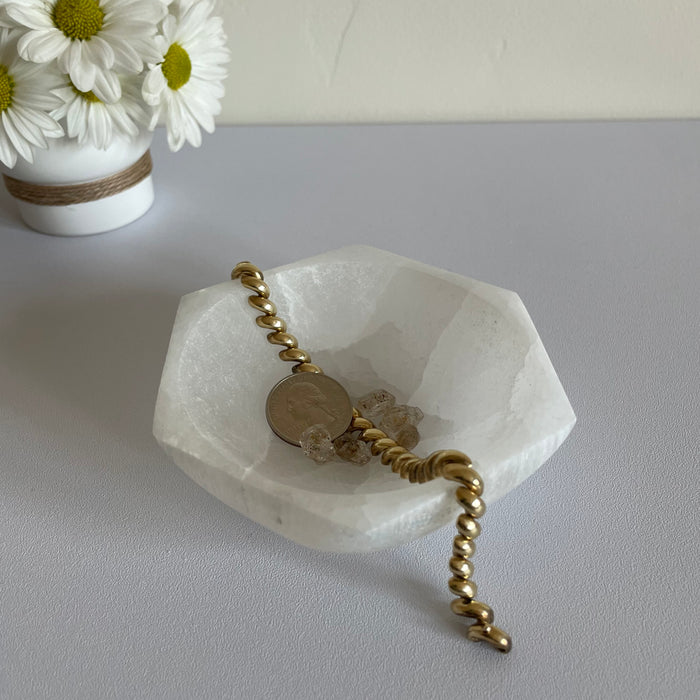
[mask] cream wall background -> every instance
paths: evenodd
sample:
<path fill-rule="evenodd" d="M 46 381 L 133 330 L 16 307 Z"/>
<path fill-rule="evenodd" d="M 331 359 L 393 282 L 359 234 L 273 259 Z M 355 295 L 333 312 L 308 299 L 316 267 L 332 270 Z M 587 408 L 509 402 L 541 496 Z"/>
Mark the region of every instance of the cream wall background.
<path fill-rule="evenodd" d="M 220 123 L 288 123 L 690 117 L 700 116 L 700 2 L 694 0 L 387 0 L 221 0 L 233 59 Z"/>

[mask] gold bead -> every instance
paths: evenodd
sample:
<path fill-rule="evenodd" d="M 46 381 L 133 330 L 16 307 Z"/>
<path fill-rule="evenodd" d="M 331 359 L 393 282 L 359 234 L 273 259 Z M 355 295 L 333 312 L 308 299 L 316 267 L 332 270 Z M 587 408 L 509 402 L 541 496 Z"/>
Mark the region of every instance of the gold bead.
<path fill-rule="evenodd" d="M 382 453 L 381 458 L 382 463 L 386 465 L 390 464 L 394 459 L 407 452 L 406 448 L 399 445 L 395 445 L 387 449 Z"/>
<path fill-rule="evenodd" d="M 475 600 L 469 601 L 459 598 L 457 598 L 451 601 L 451 610 L 457 615 L 475 619 L 485 624 L 489 624 L 493 622 L 494 618 L 493 610 L 486 604 Z"/>
<path fill-rule="evenodd" d="M 307 363 L 311 360 L 309 353 L 299 348 L 288 348 L 279 352 L 279 358 L 285 361 Z"/>
<path fill-rule="evenodd" d="M 453 541 L 453 553 L 458 556 L 463 556 L 469 558 L 473 557 L 476 551 L 476 544 L 473 540 L 457 534 Z"/>
<path fill-rule="evenodd" d="M 307 372 L 312 373 L 323 374 L 323 370 L 318 366 L 309 362 L 307 362 L 295 366 L 291 369 L 294 374 Z"/>
<path fill-rule="evenodd" d="M 512 641 L 509 635 L 493 625 L 478 622 L 468 628 L 467 633 L 467 637 L 470 641 L 479 642 L 485 642 L 503 653 L 508 653 L 512 647 Z"/>
<path fill-rule="evenodd" d="M 270 290 L 267 284 L 261 279 L 257 279 L 251 276 L 243 276 L 240 280 L 243 287 L 255 292 L 260 296 L 264 298 L 269 298 L 270 294 Z"/>
<path fill-rule="evenodd" d="M 422 460 L 414 455 L 412 460 L 405 460 L 401 461 L 400 466 L 399 473 L 402 478 L 409 478 L 412 482 L 416 479 L 411 478 L 416 472 L 416 471 L 420 466 Z"/>
<path fill-rule="evenodd" d="M 376 428 L 368 428 L 370 429 L 363 430 L 359 438 L 366 442 L 371 442 L 382 439 L 388 436 L 382 431 Z"/>
<path fill-rule="evenodd" d="M 423 483 L 427 480 L 425 476 L 423 460 L 419 460 L 416 465 L 412 468 L 407 468 L 405 474 L 401 474 L 403 478 L 407 478 L 410 483 Z"/>
<path fill-rule="evenodd" d="M 404 476 L 405 470 L 409 469 L 420 461 L 418 457 L 407 450 L 406 452 L 397 456 L 392 463 L 392 471 L 397 472 Z"/>
<path fill-rule="evenodd" d="M 479 535 L 481 531 L 479 523 L 474 519 L 465 513 L 459 515 L 456 525 L 458 532 L 464 537 L 468 539 L 476 539 Z"/>
<path fill-rule="evenodd" d="M 473 575 L 474 567 L 472 563 L 466 558 L 459 556 L 453 556 L 449 561 L 449 567 L 454 576 L 458 578 L 468 579 Z"/>
<path fill-rule="evenodd" d="M 260 327 L 270 330 L 280 331 L 282 332 L 286 331 L 286 324 L 284 320 L 276 316 L 258 316 L 255 320 Z"/>
<path fill-rule="evenodd" d="M 251 307 L 268 315 L 275 315 L 277 310 L 275 304 L 268 299 L 258 296 L 248 296 L 248 302 Z"/>
<path fill-rule="evenodd" d="M 440 476 L 445 465 L 452 463 L 461 464 L 466 466 L 471 464 L 471 460 L 467 455 L 460 451 L 451 449 L 437 451 L 432 453 L 426 458 L 426 462 L 430 465 L 430 468 L 436 476 Z"/>
<path fill-rule="evenodd" d="M 262 271 L 255 265 L 248 261 L 242 261 L 236 265 L 231 274 L 231 279 L 234 280 L 243 276 L 252 276 L 260 280 L 264 279 Z"/>
<path fill-rule="evenodd" d="M 274 332 L 267 335 L 268 343 L 286 346 L 288 348 L 295 348 L 299 345 L 297 339 L 292 335 L 286 332 Z"/>
<path fill-rule="evenodd" d="M 388 437 L 384 437 L 374 441 L 371 447 L 372 454 L 376 456 L 389 449 L 396 446 L 396 442 L 392 439 Z"/>
<path fill-rule="evenodd" d="M 476 597 L 477 591 L 477 587 L 474 581 L 455 577 L 451 577 L 448 582 L 448 585 L 451 591 L 456 595 L 462 598 L 465 598 L 470 600 Z"/>
<path fill-rule="evenodd" d="M 486 509 L 484 501 L 473 493 L 469 488 L 461 486 L 456 489 L 456 499 L 469 515 L 475 518 L 480 518 L 485 513 Z"/>
<path fill-rule="evenodd" d="M 479 474 L 473 468 L 460 464 L 453 463 L 445 465 L 442 475 L 448 480 L 457 482 L 473 491 L 477 496 L 481 496 L 483 492 L 483 482 Z"/>
<path fill-rule="evenodd" d="M 372 423 L 368 420 L 359 416 L 357 416 L 352 419 L 351 425 L 353 429 L 364 430 L 369 429 L 374 427 Z"/>

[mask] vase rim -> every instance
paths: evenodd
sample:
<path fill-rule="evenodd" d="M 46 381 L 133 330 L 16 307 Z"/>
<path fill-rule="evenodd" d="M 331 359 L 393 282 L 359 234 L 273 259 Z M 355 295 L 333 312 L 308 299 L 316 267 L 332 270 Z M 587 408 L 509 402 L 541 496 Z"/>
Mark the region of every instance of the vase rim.
<path fill-rule="evenodd" d="M 50 140 L 48 149 L 35 149 L 33 164 L 19 157 L 14 168 L 3 167 L 2 172 L 16 179 L 38 184 L 74 184 L 104 178 L 130 166 L 149 148 L 153 138 L 153 132 L 142 129 L 134 139 L 118 138 L 106 149 L 98 149 L 90 144 L 79 145 L 77 139 L 65 137 Z"/>

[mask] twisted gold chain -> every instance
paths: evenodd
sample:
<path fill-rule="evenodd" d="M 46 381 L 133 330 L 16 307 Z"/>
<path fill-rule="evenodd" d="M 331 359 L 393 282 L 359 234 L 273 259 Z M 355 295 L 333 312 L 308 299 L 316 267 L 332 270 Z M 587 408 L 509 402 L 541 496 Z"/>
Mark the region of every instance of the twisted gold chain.
<path fill-rule="evenodd" d="M 383 464 L 391 466 L 392 471 L 413 483 L 423 483 L 441 477 L 457 483 L 456 499 L 466 512 L 459 515 L 456 524 L 458 533 L 453 542 L 453 552 L 448 564 L 452 575 L 447 585 L 457 598 L 450 605 L 455 614 L 475 620 L 467 629 L 468 640 L 485 642 L 503 653 L 508 653 L 512 645 L 510 636 L 493 624 L 494 614 L 490 606 L 476 600 L 477 586 L 472 579 L 473 565 L 470 559 L 475 554 L 475 541 L 481 530 L 478 520 L 485 512 L 486 506 L 482 499 L 483 483 L 467 455 L 457 450 L 439 450 L 424 458 L 420 458 L 395 442 L 354 408 L 349 430 L 359 431 L 360 439 L 369 444 L 373 455 L 380 457 Z M 306 372 L 323 373 L 321 368 L 311 362 L 309 353 L 298 348 L 297 338 L 288 333 L 285 321 L 278 317 L 276 306 L 269 300 L 270 290 L 260 269 L 249 262 L 240 262 L 231 273 L 232 279 L 240 279 L 242 286 L 255 293 L 248 298 L 249 305 L 263 314 L 256 318 L 256 324 L 269 331 L 267 339 L 270 343 L 285 346 L 278 354 L 282 360 L 295 363 L 292 373 Z"/>
<path fill-rule="evenodd" d="M 276 316 L 277 310 L 275 304 L 269 300 L 270 292 L 269 286 L 265 283 L 262 271 L 256 266 L 247 261 L 238 263 L 230 275 L 233 280 L 240 279 L 242 286 L 256 293 L 248 297 L 249 306 L 263 313 L 255 319 L 259 327 L 271 331 L 267 336 L 267 340 L 272 344 L 285 346 L 285 349 L 279 352 L 279 357 L 284 361 L 297 363 L 292 369 L 292 373 L 309 372 L 323 374 L 323 370 L 316 365 L 311 363 L 309 353 L 299 348 L 297 339 L 292 335 L 288 333 L 285 321 Z"/>

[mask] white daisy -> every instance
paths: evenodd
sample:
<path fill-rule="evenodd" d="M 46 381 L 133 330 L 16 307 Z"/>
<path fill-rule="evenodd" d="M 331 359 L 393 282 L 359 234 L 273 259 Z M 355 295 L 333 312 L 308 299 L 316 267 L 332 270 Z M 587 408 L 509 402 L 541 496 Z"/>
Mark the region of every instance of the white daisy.
<path fill-rule="evenodd" d="M 52 90 L 63 102 L 60 106 L 52 111 L 51 116 L 58 120 L 65 117 L 67 135 L 72 138 L 76 138 L 80 145 L 89 142 L 97 148 L 104 150 L 111 145 L 115 137 L 121 135 L 127 138 L 135 137 L 139 132 L 138 124 L 146 124 L 148 120 L 141 98 L 140 89 L 133 77 L 121 79 L 121 98 L 116 103 L 106 103 L 101 100 L 91 91 L 81 91 L 69 81 L 67 86 Z"/>
<path fill-rule="evenodd" d="M 224 94 L 223 81 L 227 75 L 226 66 L 229 56 L 221 17 L 211 17 L 214 6 L 213 0 L 203 0 L 194 3 L 190 0 L 176 0 L 170 7 L 170 13 L 162 23 L 162 35 L 157 38 L 162 58 L 154 65 L 150 65 L 143 86 L 143 99 L 155 108 L 149 126 L 152 130 L 164 114 L 170 150 L 178 151 L 186 141 L 197 148 L 201 143 L 200 127 L 211 134 L 215 129 L 214 116 L 221 112 L 220 100 Z"/>
<path fill-rule="evenodd" d="M 0 29 L 0 161 L 10 168 L 14 167 L 18 155 L 33 163 L 33 147 L 46 148 L 48 144 L 47 139 L 63 136 L 63 129 L 48 113 L 61 102 L 50 91 L 60 83 L 61 77 L 54 69 L 29 63 L 18 57 L 15 43 L 7 29 Z"/>
<path fill-rule="evenodd" d="M 118 100 L 120 95 L 120 84 L 115 71 L 120 70 L 129 73 L 140 73 L 144 63 L 154 61 L 154 37 L 158 24 L 167 10 L 163 0 L 19 0 L 1 0 L 5 16 L 13 26 L 22 30 L 17 46 L 21 58 L 36 63 L 47 63 L 57 58 L 59 69 L 70 76 L 72 82 L 81 92 L 94 91 L 99 98 L 111 102 Z"/>

